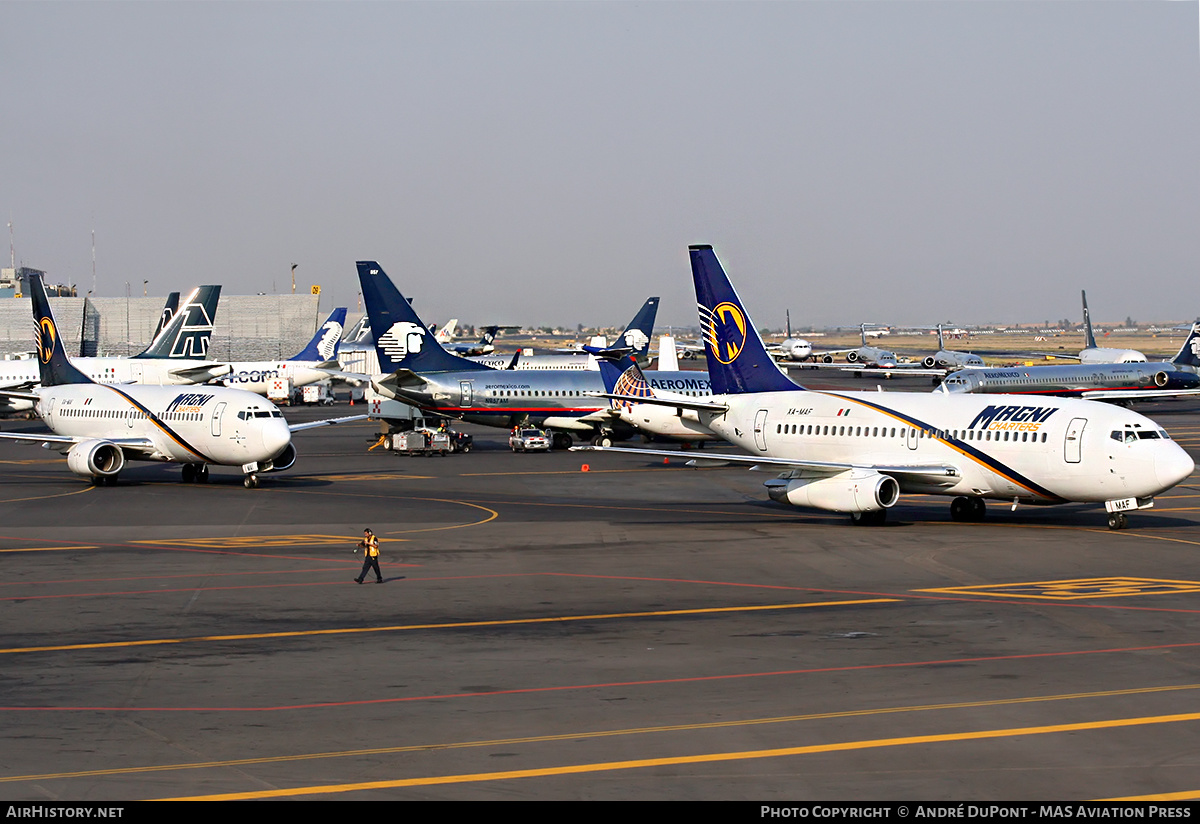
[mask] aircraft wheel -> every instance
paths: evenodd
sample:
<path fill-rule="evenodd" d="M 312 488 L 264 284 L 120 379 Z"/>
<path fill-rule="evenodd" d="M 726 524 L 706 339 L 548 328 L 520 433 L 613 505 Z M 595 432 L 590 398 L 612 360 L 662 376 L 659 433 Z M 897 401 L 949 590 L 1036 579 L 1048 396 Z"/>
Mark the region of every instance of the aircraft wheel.
<path fill-rule="evenodd" d="M 985 519 L 986 513 L 986 504 L 982 498 L 969 498 L 970 504 L 970 520 L 977 522 L 981 522 Z"/>
<path fill-rule="evenodd" d="M 1123 513 L 1110 513 L 1108 517 L 1108 526 L 1110 530 L 1118 530 L 1127 528 L 1128 524 L 1128 517 Z"/>
<path fill-rule="evenodd" d="M 556 432 L 553 437 L 553 448 L 558 449 L 569 449 L 572 444 L 572 439 L 570 435 L 566 433 Z"/>
<path fill-rule="evenodd" d="M 882 525 L 886 522 L 887 512 L 886 508 L 877 511 L 865 512 L 851 512 L 851 519 L 852 523 L 857 526 L 877 526 Z"/>
<path fill-rule="evenodd" d="M 613 443 L 612 437 L 606 433 L 600 433 L 593 438 L 592 443 L 597 446 L 604 447 L 611 447 Z"/>
<path fill-rule="evenodd" d="M 205 464 L 198 464 L 196 471 L 196 480 L 200 483 L 208 483 L 209 479 L 209 467 Z"/>
<path fill-rule="evenodd" d="M 961 522 L 971 520 L 972 508 L 970 499 L 964 496 L 953 498 L 950 509 L 952 520 Z"/>
<path fill-rule="evenodd" d="M 244 486 L 248 489 L 254 489 L 258 487 L 259 483 L 258 478 L 256 474 L 247 474 L 244 478 Z"/>
<path fill-rule="evenodd" d="M 195 481 L 197 476 L 196 464 L 187 463 L 182 466 L 182 481 L 185 483 L 191 483 Z"/>

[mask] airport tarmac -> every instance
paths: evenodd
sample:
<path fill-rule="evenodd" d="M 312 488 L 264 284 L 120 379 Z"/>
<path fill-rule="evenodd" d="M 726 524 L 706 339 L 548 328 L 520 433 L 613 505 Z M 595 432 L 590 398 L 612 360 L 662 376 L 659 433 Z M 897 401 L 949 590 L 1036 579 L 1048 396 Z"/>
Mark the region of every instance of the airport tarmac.
<path fill-rule="evenodd" d="M 1200 793 L 1200 485 L 1194 476 L 1112 533 L 1099 506 L 1017 509 L 992 502 L 984 524 L 951 522 L 948 499 L 903 496 L 884 527 L 853 527 L 847 518 L 770 503 L 761 484 L 772 474 L 732 469 L 688 469 L 679 461 L 593 453 L 511 454 L 504 431 L 464 426 L 477 437 L 471 454 L 422 458 L 368 451 L 374 427 L 365 423 L 299 432 L 297 466 L 247 491 L 234 469 L 214 469 L 209 485 L 181 484 L 177 466 L 135 465 L 116 487 L 93 487 L 71 475 L 56 452 L 0 443 L 0 717 L 0 798 L 38 802 L 198 798 L 419 799 L 1066 800 Z M 1200 453 L 1200 402 L 1142 406 L 1196 456 Z M 367 525 L 382 538 L 384 584 L 354 584 L 362 560 L 351 551 Z M 294 410 L 293 420 L 325 416 L 331 411 Z M 35 426 L 6 420 L 4 431 Z"/>

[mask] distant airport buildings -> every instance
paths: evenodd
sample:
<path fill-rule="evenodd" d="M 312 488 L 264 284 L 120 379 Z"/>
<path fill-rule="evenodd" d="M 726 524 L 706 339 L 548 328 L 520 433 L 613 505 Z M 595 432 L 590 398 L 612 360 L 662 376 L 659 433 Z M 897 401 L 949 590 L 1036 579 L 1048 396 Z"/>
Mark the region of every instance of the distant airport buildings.
<path fill-rule="evenodd" d="M 321 307 L 317 295 L 299 294 L 241 296 L 221 294 L 209 356 L 220 360 L 267 360 L 291 357 L 301 350 L 333 307 Z M 52 308 L 69 354 L 128 356 L 144 350 L 157 323 L 166 297 L 80 297 L 72 287 L 48 285 Z M 0 269 L 0 357 L 34 351 L 31 307 L 28 295 L 28 277 L 39 270 L 22 267 Z"/>

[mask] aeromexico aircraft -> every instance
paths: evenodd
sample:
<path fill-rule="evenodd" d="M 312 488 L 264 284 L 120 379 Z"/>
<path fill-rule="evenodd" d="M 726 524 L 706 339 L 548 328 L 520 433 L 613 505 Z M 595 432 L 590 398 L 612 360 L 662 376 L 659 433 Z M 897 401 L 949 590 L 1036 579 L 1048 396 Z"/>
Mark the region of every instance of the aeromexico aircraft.
<path fill-rule="evenodd" d="M 901 493 L 951 495 L 954 520 L 981 520 L 987 499 L 1042 505 L 1082 502 L 1105 503 L 1113 530 L 1127 526 L 1126 511 L 1151 507 L 1155 496 L 1187 478 L 1195 468 L 1192 459 L 1156 422 L 1123 408 L 1076 399 L 960 395 L 944 393 L 883 393 L 811 391 L 795 386 L 774 364 L 710 246 L 692 246 L 689 252 L 714 396 L 702 402 L 674 402 L 675 408 L 695 410 L 702 425 L 750 453 L 743 456 L 722 456 L 718 461 L 783 471 L 765 484 L 773 501 L 849 514 L 855 523 L 882 523 Z M 667 451 L 627 449 L 649 455 L 678 455 Z"/>
<path fill-rule="evenodd" d="M 585 347 L 580 350 L 528 355 L 486 355 L 469 358 L 494 369 L 579 370 L 586 369 L 599 370 L 594 347 Z M 650 345 L 660 297 L 649 297 L 609 349 L 627 352 L 634 356 L 639 364 L 648 366 L 650 359 Z"/>
<path fill-rule="evenodd" d="M 182 306 L 143 352 L 129 358 L 107 357 L 79 358 L 74 362 L 77 369 L 98 383 L 123 384 L 132 383 L 186 385 L 205 382 L 226 374 L 229 370 L 227 365 L 205 359 L 213 329 L 213 320 L 221 290 L 221 286 L 200 286 L 183 301 Z M 35 387 L 40 381 L 39 365 L 35 359 L 0 361 L 0 388 L 17 389 Z M 4 411 L 18 411 L 32 406 L 18 398 L 8 398 Z"/>
<path fill-rule="evenodd" d="M 176 387 L 95 383 L 68 360 L 39 275 L 29 279 L 36 331 L 37 360 L 41 388 L 32 392 L 1 392 L 35 402 L 38 414 L 54 434 L 0 434 L 0 438 L 38 444 L 66 453 L 69 470 L 100 485 L 114 485 L 128 460 L 183 463 L 183 481 L 208 481 L 209 465 L 240 466 L 247 489 L 258 486 L 258 474 L 286 470 L 297 460 L 290 433 L 303 429 L 365 418 L 354 416 L 289 426 L 278 408 L 251 392 L 221 387 L 198 387 L 184 390 Z"/>
<path fill-rule="evenodd" d="M 376 261 L 357 262 L 364 302 L 372 329 L 376 331 L 376 348 L 382 374 L 374 377 L 371 385 L 382 396 L 402 400 L 429 412 L 491 426 L 506 427 L 529 422 L 552 429 L 555 448 L 568 447 L 572 437 L 589 437 L 599 442 L 632 435 L 633 429 L 607 415 L 608 402 L 599 396 L 605 391 L 599 371 L 496 370 L 449 353 L 432 340 L 425 325 Z M 693 371 L 648 373 L 652 387 L 679 392 L 691 398 L 709 395 L 708 373 Z"/>
<path fill-rule="evenodd" d="M 337 356 L 347 312 L 347 308 L 336 308 L 302 351 L 293 357 L 283 361 L 237 362 L 228 363 L 232 372 L 220 381 L 226 386 L 239 388 L 265 396 L 273 379 L 286 378 L 294 388 L 330 379 L 332 373 L 338 370 Z"/>

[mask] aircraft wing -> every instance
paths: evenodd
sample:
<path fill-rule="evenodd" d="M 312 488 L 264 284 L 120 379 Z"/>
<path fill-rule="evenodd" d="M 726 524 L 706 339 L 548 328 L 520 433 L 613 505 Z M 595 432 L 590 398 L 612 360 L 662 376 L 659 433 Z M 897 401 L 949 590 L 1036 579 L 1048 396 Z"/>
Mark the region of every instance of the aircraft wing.
<path fill-rule="evenodd" d="M 57 449 L 62 452 L 68 451 L 70 447 L 85 441 L 99 439 L 94 436 L 64 436 L 47 433 L 0 433 L 0 438 L 23 443 L 38 444 L 47 449 Z M 119 446 L 122 450 L 142 454 L 155 452 L 156 448 L 153 442 L 147 438 L 99 438 Z"/>
<path fill-rule="evenodd" d="M 753 469 L 767 469 L 773 471 L 801 470 L 819 475 L 834 475 L 853 470 L 869 470 L 893 477 L 920 479 L 922 483 L 940 483 L 948 487 L 958 482 L 960 470 L 952 464 L 940 463 L 884 465 L 849 462 L 830 462 L 746 455 L 725 455 L 727 456 L 699 458 L 688 462 L 689 466 L 704 467 L 723 466 L 733 464 L 746 465 Z M 625 447 L 572 446 L 571 451 L 603 451 L 622 452 L 657 457 L 680 457 L 679 451 L 642 449 Z"/>
<path fill-rule="evenodd" d="M 1050 359 L 1081 361 L 1080 355 L 1076 354 L 1068 354 L 1061 352 L 1033 352 L 1028 354 L 1032 356 L 1048 359 Z"/>
<path fill-rule="evenodd" d="M 901 364 L 893 367 L 858 367 L 838 365 L 841 371 L 863 374 L 870 376 L 884 376 L 894 374 L 914 376 L 934 376 L 943 377 L 952 372 L 957 369 L 932 368 L 926 368 L 916 364 L 909 366 Z"/>
<path fill-rule="evenodd" d="M 317 367 L 318 370 L 324 372 L 337 381 L 356 386 L 365 385 L 370 384 L 372 376 L 367 374 L 346 372 L 336 369 L 331 368 Z"/>
<path fill-rule="evenodd" d="M 0 397 L 11 399 L 21 400 L 36 401 L 40 400 L 40 396 L 37 393 L 20 391 L 13 389 L 4 388 L 0 390 Z M 15 384 L 12 386 L 23 386 L 26 384 Z"/>
<path fill-rule="evenodd" d="M 1200 395 L 1200 389 L 1145 389 L 1141 390 L 1089 390 L 1082 393 L 1080 397 L 1087 400 L 1106 401 L 1141 400 L 1147 400 L 1185 396 L 1193 396 Z"/>
<path fill-rule="evenodd" d="M 171 369 L 170 374 L 182 378 L 192 380 L 196 382 L 204 382 L 232 373 L 232 367 L 228 364 L 209 362 L 208 363 L 194 364 L 188 366 Z"/>
<path fill-rule="evenodd" d="M 612 399 L 634 404 L 646 404 L 709 412 L 720 414 L 729 410 L 727 405 L 701 401 L 683 397 L 675 398 L 668 396 L 656 396 L 648 397 L 618 394 L 587 392 L 588 396 Z"/>
<path fill-rule="evenodd" d="M 289 424 L 289 431 L 294 432 L 301 431 L 326 426 L 358 421 L 367 419 L 368 415 L 354 415 L 296 424 Z"/>

